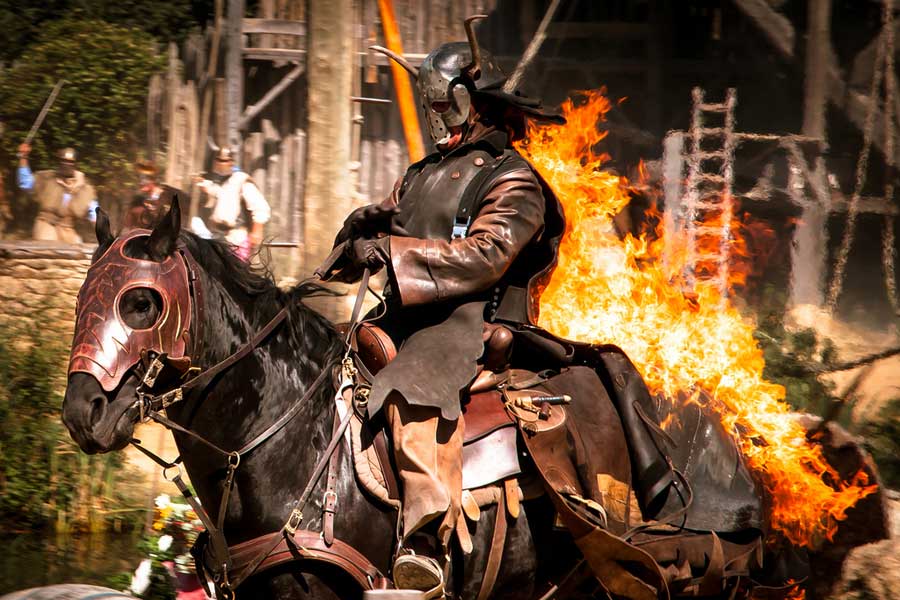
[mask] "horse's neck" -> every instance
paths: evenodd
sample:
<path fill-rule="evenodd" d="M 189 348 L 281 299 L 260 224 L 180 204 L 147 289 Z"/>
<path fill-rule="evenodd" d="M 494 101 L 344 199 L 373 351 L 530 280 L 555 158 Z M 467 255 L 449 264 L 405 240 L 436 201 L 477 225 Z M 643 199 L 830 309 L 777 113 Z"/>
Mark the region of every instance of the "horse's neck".
<path fill-rule="evenodd" d="M 308 337 L 290 328 L 303 328 L 305 314 L 293 314 L 299 321 L 286 322 L 256 349 L 217 378 L 202 397 L 191 398 L 173 418 L 228 451 L 236 450 L 275 422 L 299 400 L 327 364 L 328 354 L 320 356 L 328 344 L 321 344 L 319 350 L 300 347 Z M 263 464 L 284 463 L 292 468 L 279 474 L 265 472 L 271 477 L 273 490 L 242 490 L 241 499 L 257 494 L 278 498 L 281 490 L 286 489 L 293 493 L 308 477 L 315 459 L 329 439 L 334 405 L 328 401 L 330 386 L 326 384 L 305 401 L 305 405 L 278 436 L 255 449 L 247 462 L 242 461 L 241 473 L 249 473 Z M 201 324 L 200 366 L 205 369 L 222 360 L 245 344 L 278 311 L 278 307 L 257 307 L 252 301 L 232 295 L 221 283 L 211 281 L 205 287 L 207 322 Z M 192 478 L 203 502 L 218 504 L 225 458 L 181 436 L 176 436 Z M 229 509 L 229 522 L 234 518 L 252 528 L 256 515 L 246 514 L 241 506 Z M 276 506 L 269 510 L 261 507 L 260 513 L 278 512 Z"/>

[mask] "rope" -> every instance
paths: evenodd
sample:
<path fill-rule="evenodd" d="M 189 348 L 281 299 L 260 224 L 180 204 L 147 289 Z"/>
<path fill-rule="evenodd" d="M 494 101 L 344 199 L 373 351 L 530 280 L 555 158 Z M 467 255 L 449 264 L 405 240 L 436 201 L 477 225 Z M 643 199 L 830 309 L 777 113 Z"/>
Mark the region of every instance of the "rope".
<path fill-rule="evenodd" d="M 884 73 L 882 66 L 885 59 L 887 37 L 883 36 L 877 48 L 869 99 L 870 104 L 864 125 L 863 147 L 859 156 L 857 165 L 855 185 L 848 210 L 847 220 L 835 267 L 835 271 L 829 290 L 826 306 L 826 310 L 833 315 L 838 297 L 842 289 L 848 257 L 853 241 L 855 230 L 855 225 L 859 210 L 859 201 L 866 178 L 874 128 L 875 115 L 878 104 L 877 96 Z M 885 13 L 890 12 L 889 1 L 885 3 Z M 883 16 L 883 22 L 890 17 Z"/>
<path fill-rule="evenodd" d="M 894 63 L 895 49 L 895 33 L 893 19 L 893 0 L 884 0 L 883 27 L 886 48 L 885 65 L 886 78 L 885 85 L 885 145 L 886 169 L 884 199 L 887 206 L 892 205 L 895 191 L 894 181 L 896 161 L 894 131 L 894 103 L 896 80 Z M 895 253 L 894 216 L 885 214 L 884 219 L 884 229 L 882 249 L 882 260 L 888 297 L 895 314 L 900 316 L 900 299 L 898 301 L 895 266 Z"/>

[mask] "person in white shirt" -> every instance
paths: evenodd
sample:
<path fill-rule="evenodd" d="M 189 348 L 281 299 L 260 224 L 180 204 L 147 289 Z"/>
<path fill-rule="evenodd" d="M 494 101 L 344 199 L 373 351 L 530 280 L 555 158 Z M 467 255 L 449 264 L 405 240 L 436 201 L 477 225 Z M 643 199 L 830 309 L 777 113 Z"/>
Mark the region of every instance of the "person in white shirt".
<path fill-rule="evenodd" d="M 264 226 L 270 219 L 271 209 L 261 192 L 249 175 L 235 167 L 232 150 L 226 148 L 222 148 L 217 151 L 209 178 L 197 177 L 198 185 L 208 196 L 207 208 L 213 209 L 206 225 L 213 234 L 222 237 L 236 247 L 236 255 L 247 261 L 262 242 Z"/>

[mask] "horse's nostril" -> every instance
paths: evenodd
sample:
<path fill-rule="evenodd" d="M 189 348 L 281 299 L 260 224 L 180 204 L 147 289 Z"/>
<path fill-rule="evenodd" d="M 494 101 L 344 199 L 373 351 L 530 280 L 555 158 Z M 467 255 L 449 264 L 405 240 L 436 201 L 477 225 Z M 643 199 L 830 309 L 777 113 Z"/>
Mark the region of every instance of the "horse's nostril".
<path fill-rule="evenodd" d="M 107 403 L 107 399 L 103 395 L 99 395 L 92 398 L 91 402 L 90 425 L 93 427 L 101 420 L 104 414 Z"/>

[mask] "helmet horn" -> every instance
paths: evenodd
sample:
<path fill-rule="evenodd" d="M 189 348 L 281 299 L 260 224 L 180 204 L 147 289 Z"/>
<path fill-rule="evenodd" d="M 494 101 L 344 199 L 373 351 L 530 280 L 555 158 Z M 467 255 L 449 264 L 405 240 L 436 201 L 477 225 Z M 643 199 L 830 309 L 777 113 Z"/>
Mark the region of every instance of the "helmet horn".
<path fill-rule="evenodd" d="M 477 38 L 474 29 L 474 22 L 488 17 L 488 15 L 482 14 L 476 14 L 465 19 L 464 24 L 472 56 L 472 61 L 470 65 L 466 66 L 463 70 L 467 72 L 470 78 L 474 81 L 480 77 L 481 71 L 481 53 Z"/>
<path fill-rule="evenodd" d="M 368 48 L 379 52 L 387 56 L 396 62 L 409 72 L 417 80 L 419 73 L 418 69 L 413 66 L 402 56 L 384 47 L 376 45 L 373 45 Z"/>

